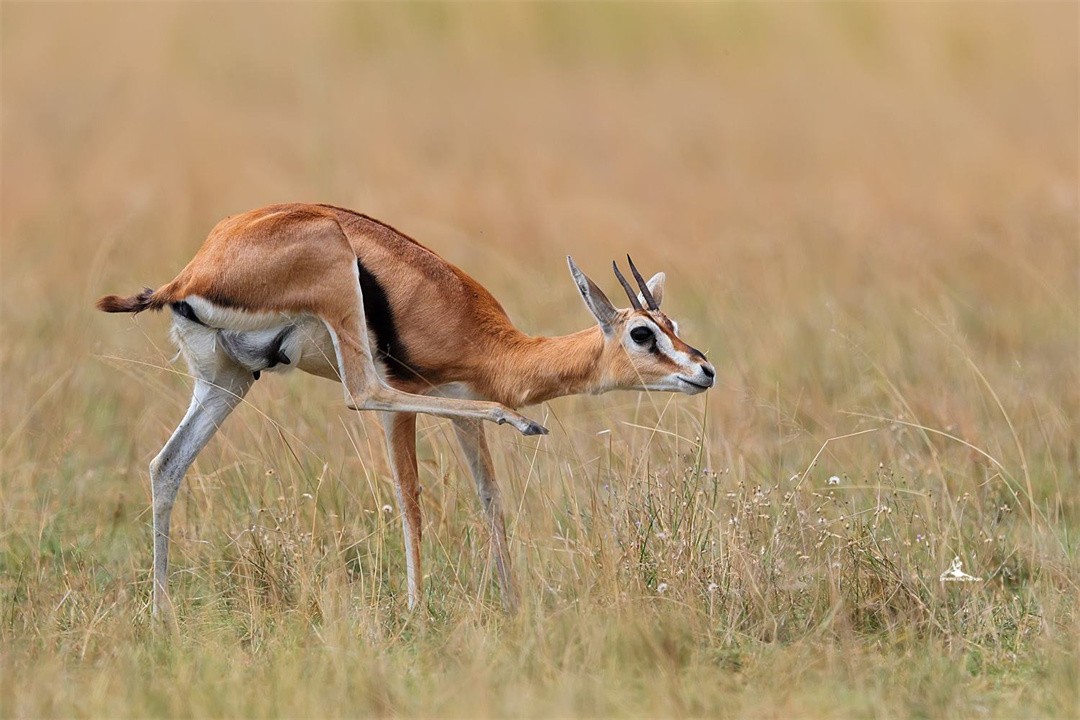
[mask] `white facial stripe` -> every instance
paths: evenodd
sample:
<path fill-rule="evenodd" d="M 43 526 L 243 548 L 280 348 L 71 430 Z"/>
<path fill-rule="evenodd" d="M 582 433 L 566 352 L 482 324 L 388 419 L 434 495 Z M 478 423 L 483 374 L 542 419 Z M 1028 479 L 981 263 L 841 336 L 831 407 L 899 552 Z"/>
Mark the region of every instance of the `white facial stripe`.
<path fill-rule="evenodd" d="M 669 336 L 665 333 L 657 333 L 657 347 L 664 355 L 681 367 L 687 367 L 693 364 L 689 354 L 676 349 Z"/>
<path fill-rule="evenodd" d="M 688 353 L 676 349 L 671 339 L 667 333 L 660 329 L 658 325 L 650 320 L 645 320 L 639 325 L 633 327 L 648 327 L 653 333 L 655 338 L 657 350 L 667 358 L 680 367 L 685 368 L 693 368 L 695 373 L 697 369 L 697 364 Z"/>

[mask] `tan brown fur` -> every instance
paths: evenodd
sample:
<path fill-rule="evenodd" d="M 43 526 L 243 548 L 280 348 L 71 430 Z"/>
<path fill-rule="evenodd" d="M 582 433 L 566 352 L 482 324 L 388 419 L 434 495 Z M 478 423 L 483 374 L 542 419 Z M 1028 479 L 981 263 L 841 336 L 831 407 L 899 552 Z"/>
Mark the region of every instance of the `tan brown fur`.
<path fill-rule="evenodd" d="M 467 382 L 479 396 L 513 407 L 562 395 L 555 378 L 564 375 L 575 387 L 586 381 L 586 367 L 554 368 L 564 357 L 581 364 L 577 350 L 582 338 L 553 340 L 530 338 L 515 328 L 495 298 L 475 280 L 410 238 L 385 225 L 350 211 L 318 205 L 293 204 L 271 206 L 227 218 L 215 226 L 198 252 L 174 280 L 155 291 L 126 299 L 109 296 L 98 301 L 99 308 L 108 312 L 132 312 L 161 308 L 195 294 L 224 307 L 253 311 L 314 314 L 345 330 L 342 341 L 354 345 L 358 340 L 346 329 L 357 320 L 354 261 L 358 260 L 378 278 L 393 277 L 383 282 L 403 341 L 414 365 L 424 370 L 424 376 L 392 382 L 399 390 L 418 393 L 449 382 Z M 519 389 L 541 370 L 540 385 L 527 393 Z M 585 337 L 592 343 L 596 331 L 588 330 Z"/>
<path fill-rule="evenodd" d="M 110 313 L 137 313 L 147 310 L 157 310 L 164 307 L 164 303 L 154 299 L 155 290 L 146 287 L 142 292 L 135 295 L 125 297 L 114 295 L 103 296 L 95 303 L 98 310 Z"/>
<path fill-rule="evenodd" d="M 227 218 L 215 226 L 198 252 L 174 280 L 154 292 L 123 300 L 113 295 L 99 300 L 99 308 L 113 313 L 160 308 L 194 294 L 225 307 L 254 311 L 315 314 L 330 322 L 349 345 L 356 345 L 359 339 L 348 329 L 358 321 L 354 264 L 357 259 L 384 285 L 400 335 L 414 367 L 422 369 L 422 376 L 389 380 L 398 390 L 418 394 L 453 381 L 467 383 L 477 396 L 517 409 L 563 395 L 633 384 L 641 375 L 616 348 L 605 349 L 597 327 L 559 338 L 534 338 L 519 331 L 489 291 L 459 269 L 395 229 L 352 211 L 321 205 L 293 204 L 271 206 Z M 679 350 L 694 351 L 676 336 L 669 320 L 661 313 L 651 313 Z M 661 357 L 656 361 L 666 368 L 671 364 Z"/>
<path fill-rule="evenodd" d="M 570 262 L 572 273 L 599 325 L 562 337 L 530 337 L 515 327 L 498 301 L 479 283 L 420 244 L 391 227 L 359 213 L 326 205 L 289 204 L 271 206 L 227 218 L 216 225 L 192 260 L 169 284 L 126 298 L 106 295 L 96 305 L 105 312 L 134 312 L 160 308 L 196 297 L 216 307 L 287 319 L 311 315 L 323 320 L 333 339 L 348 405 L 356 409 L 382 411 L 388 452 L 395 477 L 406 539 L 410 608 L 421 598 L 419 482 L 415 448 L 416 412 L 452 417 L 487 513 L 503 599 L 509 608 L 516 604 L 499 497 L 481 420 L 510 422 L 526 435 L 547 431 L 512 410 L 564 395 L 629 388 L 700 391 L 712 385 L 713 372 L 702 354 L 681 341 L 631 263 L 651 311 L 631 297 L 635 310 L 616 310 L 598 287 Z M 189 415 L 151 466 L 155 511 L 155 609 L 165 606 L 169 515 L 186 466 L 172 461 L 179 453 L 189 463 L 250 386 L 253 374 L 240 367 L 225 367 L 230 391 L 215 377 L 201 378 Z M 372 289 L 384 293 L 395 336 L 408 360 L 406 372 L 377 377 L 361 288 L 364 272 L 374 278 Z M 651 348 L 626 344 L 645 319 L 683 366 L 659 350 L 659 338 Z M 464 398 L 439 396 L 454 385 L 465 389 Z M 683 379 L 678 372 L 694 372 L 695 384 Z M 328 375 L 325 364 L 315 371 L 296 361 L 302 369 Z M 217 401 L 198 401 L 198 392 Z M 663 275 L 657 275 L 658 292 L 662 292 Z"/>

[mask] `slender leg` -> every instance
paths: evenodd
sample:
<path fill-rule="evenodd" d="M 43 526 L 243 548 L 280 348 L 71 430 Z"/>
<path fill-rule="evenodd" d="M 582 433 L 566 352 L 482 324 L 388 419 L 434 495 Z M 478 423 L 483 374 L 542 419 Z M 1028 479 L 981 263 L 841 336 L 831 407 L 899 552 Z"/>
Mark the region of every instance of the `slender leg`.
<path fill-rule="evenodd" d="M 347 405 L 350 409 L 398 412 L 422 413 L 451 418 L 465 417 L 491 421 L 500 424 L 509 423 L 525 435 L 548 434 L 546 428 L 505 406 L 492 402 L 433 397 L 408 393 L 390 387 L 378 376 L 371 353 L 359 282 L 354 274 L 355 298 L 338 298 L 333 315 L 322 317 L 334 342 Z"/>
<path fill-rule="evenodd" d="M 192 400 L 186 415 L 163 448 L 150 464 L 152 492 L 154 537 L 153 556 L 153 610 L 155 617 L 163 612 L 171 617 L 171 605 L 168 598 L 167 577 L 170 519 L 173 506 L 184 475 L 198 454 L 215 433 L 224 420 L 242 399 L 252 384 L 253 378 L 250 373 L 235 372 L 216 378 L 220 385 L 201 379 L 197 379 Z"/>
<path fill-rule="evenodd" d="M 416 451 L 416 415 L 412 413 L 398 413 L 384 412 L 381 416 L 387 443 L 388 455 L 394 476 L 398 506 L 401 513 L 407 562 L 408 608 L 413 611 L 422 599 L 423 583 L 420 548 L 422 536 L 419 480 Z"/>
<path fill-rule="evenodd" d="M 479 496 L 489 527 L 503 606 L 510 613 L 516 612 L 519 605 L 519 599 L 511 567 L 501 497 L 494 473 L 494 468 L 483 425 L 480 421 L 469 419 L 455 419 L 453 423 L 457 437 L 475 479 Z"/>

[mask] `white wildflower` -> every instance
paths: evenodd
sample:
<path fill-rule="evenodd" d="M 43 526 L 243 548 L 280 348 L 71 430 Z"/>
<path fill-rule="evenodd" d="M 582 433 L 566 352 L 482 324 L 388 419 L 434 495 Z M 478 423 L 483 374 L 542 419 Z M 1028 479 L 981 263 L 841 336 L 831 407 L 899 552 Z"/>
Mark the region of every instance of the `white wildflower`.
<path fill-rule="evenodd" d="M 962 570 L 962 560 L 957 555 L 953 560 L 949 569 L 943 572 L 939 578 L 941 582 L 975 582 L 982 581 L 982 578 L 969 575 Z"/>
<path fill-rule="evenodd" d="M 658 593 L 662 594 L 666 592 L 668 588 L 668 583 L 659 583 L 656 588 Z"/>
<path fill-rule="evenodd" d="M 388 504 L 386 504 L 381 507 L 383 513 L 388 514 L 392 512 L 393 510 L 392 506 Z"/>
<path fill-rule="evenodd" d="M 841 481 L 839 476 L 834 475 L 828 479 L 827 484 L 831 486 L 839 485 Z"/>

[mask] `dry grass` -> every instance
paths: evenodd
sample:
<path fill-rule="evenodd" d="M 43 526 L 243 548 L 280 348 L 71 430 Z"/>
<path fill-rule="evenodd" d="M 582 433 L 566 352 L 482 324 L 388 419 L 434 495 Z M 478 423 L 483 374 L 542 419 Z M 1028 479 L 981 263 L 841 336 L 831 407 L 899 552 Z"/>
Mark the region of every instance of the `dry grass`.
<path fill-rule="evenodd" d="M 241 716 L 442 715 L 1065 716 L 1076 712 L 1080 529 L 1077 5 L 927 5 L 489 6 L 5 4 L 2 9 L 2 484 L 0 488 L 0 716 Z M 525 610 L 510 620 L 496 610 L 481 516 L 444 422 L 421 423 L 428 591 L 422 624 L 404 611 L 404 559 L 378 428 L 342 409 L 337 389 L 308 377 L 264 380 L 189 473 L 174 520 L 173 585 L 181 622 L 175 641 L 154 631 L 148 615 L 150 540 L 146 467 L 183 411 L 191 383 L 170 360 L 164 318 L 94 315 L 93 298 L 170 279 L 220 216 L 272 202 L 311 199 L 359 208 L 407 230 L 485 282 L 527 330 L 567 333 L 588 321 L 562 263 L 568 251 L 600 278 L 609 260 L 629 250 L 644 269 L 668 271 L 670 310 L 719 368 L 721 385 L 704 399 L 624 394 L 558 401 L 531 411 L 554 430 L 540 441 L 494 432 Z M 937 578 L 955 557 L 982 582 L 943 584 Z"/>

